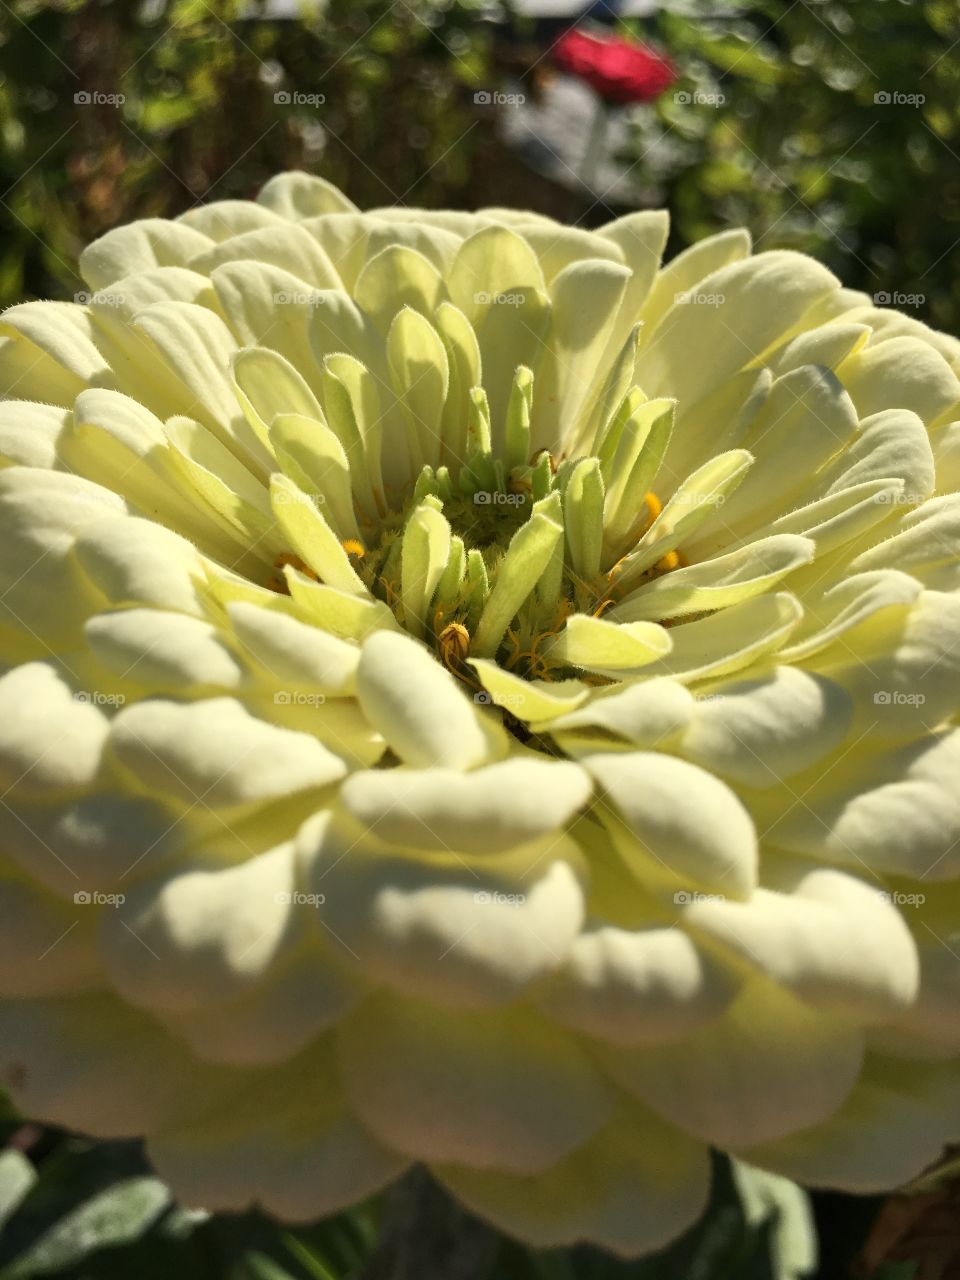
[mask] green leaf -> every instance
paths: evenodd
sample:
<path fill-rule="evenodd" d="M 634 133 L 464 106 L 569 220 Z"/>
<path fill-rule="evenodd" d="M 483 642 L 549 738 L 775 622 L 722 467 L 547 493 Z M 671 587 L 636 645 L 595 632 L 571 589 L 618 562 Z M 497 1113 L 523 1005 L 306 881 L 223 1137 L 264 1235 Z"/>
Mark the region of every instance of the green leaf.
<path fill-rule="evenodd" d="M 5 1280 L 12 1274 L 6 1268 L 21 1261 L 48 1239 L 53 1239 L 62 1223 L 76 1219 L 83 1223 L 83 1208 L 114 1187 L 147 1178 L 149 1173 L 139 1144 L 131 1142 L 94 1142 L 77 1138 L 65 1138 L 43 1160 L 35 1182 L 5 1225 L 0 1241 L 0 1276 Z M 115 1221 L 119 1227 L 123 1216 L 118 1202 Z M 136 1190 L 133 1197 L 143 1206 L 142 1194 Z M 159 1193 L 154 1201 L 159 1204 Z"/>
<path fill-rule="evenodd" d="M 283 1236 L 283 1241 L 290 1252 L 303 1266 L 314 1280 L 340 1280 L 317 1255 L 292 1235 Z"/>
<path fill-rule="evenodd" d="M 295 1280 L 294 1276 L 267 1256 L 258 1252 L 254 1252 L 247 1255 L 231 1269 L 228 1280 Z"/>
<path fill-rule="evenodd" d="M 769 1225 L 774 1280 L 798 1280 L 813 1273 L 817 1267 L 818 1249 L 816 1231 L 807 1193 L 789 1180 L 731 1159 L 731 1169 L 748 1226 L 759 1230 Z"/>
<path fill-rule="evenodd" d="M 94 1196 L 81 1206 L 58 1218 L 36 1243 L 3 1272 L 3 1280 L 22 1280 L 55 1272 L 104 1247 L 128 1243 L 139 1238 L 170 1204 L 170 1192 L 157 1178 L 142 1176 L 123 1181 Z"/>
<path fill-rule="evenodd" d="M 0 1228 L 16 1210 L 36 1181 L 37 1175 L 32 1163 L 17 1149 L 9 1149 L 0 1153 Z"/>

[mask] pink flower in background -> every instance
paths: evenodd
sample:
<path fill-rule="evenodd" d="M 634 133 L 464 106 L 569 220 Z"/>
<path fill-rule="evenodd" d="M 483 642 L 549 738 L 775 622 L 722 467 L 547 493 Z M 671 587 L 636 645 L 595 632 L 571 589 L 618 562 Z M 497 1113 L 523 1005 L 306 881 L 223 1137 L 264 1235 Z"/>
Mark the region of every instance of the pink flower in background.
<path fill-rule="evenodd" d="M 676 80 L 676 73 L 671 63 L 645 45 L 616 36 L 600 36 L 573 27 L 565 33 L 553 48 L 553 60 L 560 69 L 586 82 L 607 102 L 622 105 L 631 103 L 652 101 Z"/>

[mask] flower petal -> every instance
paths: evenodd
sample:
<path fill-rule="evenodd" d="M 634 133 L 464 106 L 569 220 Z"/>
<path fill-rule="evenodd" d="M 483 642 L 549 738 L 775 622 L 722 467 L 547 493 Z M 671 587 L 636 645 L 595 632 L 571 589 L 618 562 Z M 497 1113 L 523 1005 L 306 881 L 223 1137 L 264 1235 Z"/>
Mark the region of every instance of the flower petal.
<path fill-rule="evenodd" d="M 902 1060 L 891 1060 L 874 1063 L 839 1111 L 822 1123 L 791 1136 L 741 1152 L 753 1163 L 810 1185 L 863 1194 L 876 1194 L 902 1187 L 939 1158 L 947 1141 L 960 1137 L 960 1088 L 954 1068 L 945 1069 Z"/>
<path fill-rule="evenodd" d="M 698 1219 L 707 1204 L 710 1180 L 708 1150 L 641 1109 L 621 1106 L 609 1124 L 581 1147 L 546 1171 L 524 1177 L 443 1164 L 436 1172 L 442 1181 L 474 1211 L 502 1230 L 541 1248 L 565 1246 L 587 1240 L 624 1257 L 634 1257 L 663 1247 Z"/>
<path fill-rule="evenodd" d="M 876 887 L 837 871 L 807 868 L 784 877 L 777 891 L 759 889 L 749 902 L 695 901 L 684 911 L 684 925 L 735 953 L 747 965 L 755 966 L 808 1003 L 864 1022 L 885 1019 L 910 1005 L 917 995 L 919 973 L 916 948 L 898 909 Z"/>
<path fill-rule="evenodd" d="M 339 1057 L 347 1096 L 364 1123 L 386 1144 L 419 1159 L 461 1163 L 471 1168 L 504 1170 L 532 1174 L 549 1168 L 592 1136 L 609 1116 L 610 1103 L 605 1089 L 574 1042 L 530 1013 L 473 1011 L 469 1015 L 394 996 L 377 995 L 344 1021 L 338 1034 Z"/>
<path fill-rule="evenodd" d="M 88 785 L 99 769 L 101 755 L 109 729 L 109 722 L 100 709 L 92 704 L 89 691 L 77 697 L 65 679 L 52 664 L 35 662 L 18 666 L 0 677 L 0 783 L 6 791 L 14 788 L 19 796 L 41 796 L 74 791 Z"/>
<path fill-rule="evenodd" d="M 580 852 L 569 838 L 556 832 L 495 857 L 446 850 L 417 858 L 414 850 L 398 850 L 376 840 L 355 823 L 324 817 L 301 831 L 298 845 L 311 890 L 325 899 L 315 922 L 364 973 L 384 984 L 456 1008 L 498 1007 L 515 1000 L 522 990 L 560 965 L 583 922 Z"/>
<path fill-rule="evenodd" d="M 803 805 L 795 803 L 770 825 L 769 838 L 779 846 L 855 868 L 864 866 L 874 872 L 938 880 L 957 876 L 960 863 L 960 798 L 953 783 L 960 760 L 960 730 L 929 737 L 873 760 L 865 753 L 835 775 L 828 775 L 805 791 Z"/>
<path fill-rule="evenodd" d="M 678 1040 L 723 1013 L 735 994 L 739 983 L 730 966 L 725 967 L 678 928 L 653 927 L 634 931 L 602 926 L 584 933 L 575 941 L 560 971 L 547 988 L 539 1004 L 551 1017 L 584 1034 L 625 1046 Z"/>
<path fill-rule="evenodd" d="M 113 722 L 110 744 L 114 757 L 142 783 L 157 794 L 212 806 L 241 804 L 326 785 L 343 777 L 346 771 L 342 761 L 310 735 L 283 730 L 251 715 L 238 701 L 224 697 L 179 704 L 158 699 L 125 707 Z"/>
<path fill-rule="evenodd" d="M 328 1042 L 321 1041 L 282 1066 L 226 1072 L 218 1068 L 215 1088 L 207 1087 L 147 1144 L 151 1161 L 183 1204 L 227 1212 L 243 1212 L 255 1207 L 286 1221 L 314 1221 L 318 1215 L 331 1215 L 373 1195 L 404 1172 L 406 1160 L 382 1146 L 347 1109 Z"/>
<path fill-rule="evenodd" d="M 657 327 L 649 333 L 637 367 L 637 380 L 651 396 L 670 394 L 672 389 L 683 388 L 682 405 L 689 405 L 784 339 L 812 305 L 837 288 L 835 277 L 810 259 L 789 251 L 773 251 L 733 263 L 713 272 L 678 302 L 671 304 Z M 712 295 L 723 300 L 716 305 L 690 305 L 690 300 Z M 689 356 L 691 350 L 703 353 L 704 358 L 691 365 Z"/>
<path fill-rule="evenodd" d="M 637 878 L 684 888 L 690 883 L 719 888 L 737 897 L 749 893 L 755 883 L 757 857 L 756 836 L 750 816 L 730 789 L 700 767 L 654 752 L 588 754 L 580 762 L 592 773 L 608 804 L 599 807 L 598 815 L 614 836 L 624 837 L 620 848 Z"/>
<path fill-rule="evenodd" d="M 373 834 L 387 842 L 425 850 L 457 849 L 463 853 L 496 855 L 565 826 L 588 799 L 592 789 L 589 777 L 580 767 L 569 762 L 514 758 L 464 774 L 448 769 L 391 770 L 352 774 L 341 789 L 341 798 L 348 811 Z"/>
<path fill-rule="evenodd" d="M 621 1087 L 678 1128 L 712 1144 L 742 1150 L 814 1125 L 835 1113 L 854 1087 L 860 1072 L 863 1052 L 863 1034 L 840 1017 L 829 1017 L 769 983 L 758 980 L 746 985 L 735 1002 L 722 1017 L 678 1041 L 629 1049 L 605 1047 L 598 1052 L 605 1068 Z"/>
<path fill-rule="evenodd" d="M 501 756 L 505 750 L 491 747 L 501 736 L 494 733 L 492 720 L 482 720 L 479 712 L 462 693 L 456 682 L 418 642 L 397 633 L 379 632 L 369 637 L 363 647 L 357 678 L 357 694 L 363 710 L 399 757 L 407 763 L 419 767 L 441 764 L 453 768 L 468 769 L 485 761 L 491 753 Z"/>
<path fill-rule="evenodd" d="M 696 695 L 696 712 L 679 745 L 680 753 L 716 773 L 751 787 L 773 787 L 832 752 L 845 738 L 852 715 L 851 701 L 840 685 L 791 667 L 777 666 L 760 676 L 700 686 Z"/>

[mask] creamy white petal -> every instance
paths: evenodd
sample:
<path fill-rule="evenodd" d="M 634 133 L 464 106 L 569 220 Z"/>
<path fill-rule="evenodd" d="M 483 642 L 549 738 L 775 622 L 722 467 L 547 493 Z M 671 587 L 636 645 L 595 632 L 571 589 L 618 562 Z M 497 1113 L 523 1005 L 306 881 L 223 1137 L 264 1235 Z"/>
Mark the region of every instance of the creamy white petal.
<path fill-rule="evenodd" d="M 20 1111 L 48 1124 L 62 1125 L 99 1138 L 137 1137 L 156 1128 L 182 1105 L 184 1072 L 189 1072 L 194 1092 L 210 1089 L 214 1082 L 209 1074 L 143 1014 L 110 995 L 100 994 L 60 999 L 3 1002 L 0 1006 L 0 1057 L 3 1079 Z"/>
<path fill-rule="evenodd" d="M 357 675 L 357 696 L 366 714 L 400 758 L 410 765 L 422 767 L 438 764 L 466 769 L 505 753 L 505 746 L 492 720 L 482 721 L 483 710 L 473 705 L 453 680 L 417 642 L 397 634 L 378 632 L 364 643 Z"/>
<path fill-rule="evenodd" d="M 426 1003 L 386 995 L 374 997 L 342 1023 L 337 1039 L 345 1090 L 360 1118 L 384 1143 L 415 1158 L 530 1174 L 544 1171 L 589 1139 L 608 1118 L 611 1105 L 608 1093 L 575 1043 L 532 1013 L 476 1011 L 467 1019 Z"/>
<path fill-rule="evenodd" d="M 727 377 L 759 359 L 770 348 L 781 341 L 800 320 L 806 310 L 836 287 L 836 280 L 828 271 L 803 256 L 786 251 L 767 252 L 713 271 L 677 301 L 673 301 L 647 339 L 638 364 L 637 380 L 650 395 L 668 394 L 671 390 L 683 388 L 682 404 L 689 405 Z M 691 364 L 689 356 L 691 350 L 704 352 L 704 359 Z M 723 300 L 709 306 L 709 297 Z"/>
<path fill-rule="evenodd" d="M 583 923 L 582 860 L 575 843 L 558 831 L 493 858 L 447 850 L 428 859 L 377 842 L 358 825 L 324 815 L 302 831 L 297 844 L 310 890 L 325 900 L 314 921 L 323 935 L 343 949 L 338 954 L 378 981 L 453 1008 L 490 1008 L 514 1001 L 526 986 L 557 968 Z"/>
<path fill-rule="evenodd" d="M 927 1067 L 917 1062 L 882 1060 L 874 1064 L 835 1115 L 823 1123 L 778 1142 L 771 1142 L 742 1152 L 753 1163 L 811 1185 L 862 1194 L 874 1194 L 899 1188 L 920 1174 L 940 1156 L 947 1141 L 960 1136 L 960 1088 L 954 1068 Z"/>
<path fill-rule="evenodd" d="M 684 756 L 725 777 L 750 787 L 773 787 L 835 750 L 846 736 L 852 713 L 850 698 L 840 685 L 790 667 L 780 666 L 747 679 L 711 683 L 697 687 L 695 713 L 677 748 Z"/>
<path fill-rule="evenodd" d="M 402 1173 L 407 1161 L 379 1144 L 347 1108 L 329 1045 L 323 1040 L 280 1067 L 226 1072 L 218 1067 L 215 1087 L 198 1091 L 173 1122 L 149 1140 L 149 1155 L 157 1170 L 184 1204 L 237 1213 L 256 1207 L 285 1220 L 314 1221 L 318 1215 L 332 1214 L 376 1193 Z"/>
<path fill-rule="evenodd" d="M 350 694 L 355 690 L 355 677 L 360 658 L 358 648 L 316 627 L 308 626 L 294 618 L 268 612 L 252 603 L 238 601 L 227 606 L 230 621 L 246 655 L 252 655 L 278 684 L 283 685 L 290 693 L 314 688 L 332 695 Z"/>
<path fill-rule="evenodd" d="M 868 1022 L 881 1021 L 912 1004 L 918 992 L 919 970 L 915 945 L 899 910 L 880 887 L 835 870 L 806 868 L 777 877 L 777 889 L 759 888 L 749 902 L 695 901 L 684 912 L 684 924 L 699 936 L 705 936 L 729 950 L 749 966 L 755 966 L 812 1005 Z"/>
<path fill-rule="evenodd" d="M 802 804 L 795 802 L 771 823 L 768 835 L 779 846 L 855 868 L 934 881 L 956 877 L 960 852 L 960 798 L 952 783 L 960 757 L 960 731 L 953 730 L 910 744 L 879 758 L 861 757 L 806 790 Z"/>
<path fill-rule="evenodd" d="M 605 1069 L 620 1086 L 678 1128 L 710 1143 L 740 1150 L 808 1127 L 832 1115 L 848 1097 L 860 1074 L 863 1052 L 863 1034 L 841 1018 L 818 1012 L 771 984 L 757 980 L 747 985 L 725 1015 L 679 1041 L 633 1048 L 603 1048 L 599 1053 Z"/>
<path fill-rule="evenodd" d="M 76 994 L 97 989 L 102 983 L 101 966 L 96 944 L 94 909 L 89 906 L 70 906 L 53 900 L 32 886 L 4 878 L 0 882 L 0 990 L 4 999 L 29 999 Z"/>
<path fill-rule="evenodd" d="M 102 916 L 101 935 L 105 963 L 112 986 L 129 1002 L 155 1011 L 184 1012 L 225 1004 L 245 993 L 293 946 L 302 921 L 292 901 L 293 877 L 293 849 L 288 844 L 222 870 L 176 872 L 159 884 L 146 884 L 131 891 L 122 905 Z"/>
<path fill-rule="evenodd" d="M 539 1004 L 551 1017 L 579 1032 L 622 1045 L 636 1045 L 677 1040 L 722 1014 L 738 990 L 739 978 L 731 966 L 725 966 L 679 928 L 654 927 L 633 931 L 606 926 L 584 932 L 574 943 L 561 969 L 545 992 Z"/>
<path fill-rule="evenodd" d="M 229 698 L 214 698 L 183 705 L 158 699 L 125 707 L 114 720 L 110 740 L 111 754 L 145 786 L 159 794 L 213 806 L 239 804 L 323 786 L 341 779 L 347 770 L 341 760 L 310 735 L 283 730 L 249 714 L 239 702 Z"/>
<path fill-rule="evenodd" d="M 507 1232 L 541 1247 L 565 1246 L 586 1239 L 627 1258 L 658 1249 L 695 1222 L 707 1204 L 709 1185 L 709 1161 L 706 1147 L 683 1136 L 648 1112 L 621 1105 L 611 1122 L 592 1139 L 545 1172 L 523 1176 L 445 1165 L 436 1171 L 443 1182 L 476 1213 Z"/>
<path fill-rule="evenodd" d="M 498 854 L 565 826 L 590 797 L 592 786 L 587 772 L 572 763 L 513 758 L 463 774 L 445 768 L 379 771 L 353 774 L 341 787 L 342 802 L 355 819 L 377 837 L 390 843 L 432 851 L 453 848 L 469 854 Z"/>
<path fill-rule="evenodd" d="M 755 883 L 757 863 L 756 835 L 750 816 L 732 790 L 698 766 L 656 752 L 633 752 L 586 755 L 581 762 L 592 774 L 606 802 L 598 805 L 598 816 L 622 842 L 621 849 L 635 875 L 643 881 L 665 882 L 681 889 L 691 884 L 715 887 L 736 897 L 747 895 Z"/>
<path fill-rule="evenodd" d="M 107 717 L 94 702 L 90 691 L 82 690 L 77 694 L 61 673 L 51 664 L 36 662 L 17 667 L 0 678 L 0 785 L 22 796 L 68 793 L 86 786 L 97 773 L 110 726 Z"/>
<path fill-rule="evenodd" d="M 155 692 L 184 692 L 206 689 L 235 689 L 243 682 L 244 669 L 221 631 L 210 623 L 166 610 L 133 608 L 96 615 L 86 623 L 84 630 L 93 655 L 118 680 L 148 687 Z"/>

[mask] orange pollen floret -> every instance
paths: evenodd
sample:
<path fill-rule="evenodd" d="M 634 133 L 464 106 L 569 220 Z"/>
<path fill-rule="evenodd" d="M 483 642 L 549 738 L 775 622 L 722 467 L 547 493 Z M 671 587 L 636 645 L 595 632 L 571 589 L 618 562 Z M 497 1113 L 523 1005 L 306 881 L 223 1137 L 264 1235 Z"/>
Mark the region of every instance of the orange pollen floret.
<path fill-rule="evenodd" d="M 274 560 L 274 566 L 280 569 L 289 565 L 315 581 L 319 581 L 319 576 L 298 556 L 292 553 L 284 552 L 276 556 Z"/>
<path fill-rule="evenodd" d="M 657 518 L 663 509 L 663 505 L 655 493 L 651 491 L 646 493 L 644 500 L 646 504 L 648 512 L 648 518 L 644 530 L 645 533 Z"/>
<path fill-rule="evenodd" d="M 365 557 L 366 551 L 362 544 L 357 539 L 347 539 L 340 543 L 348 555 L 354 555 L 360 558 Z"/>

